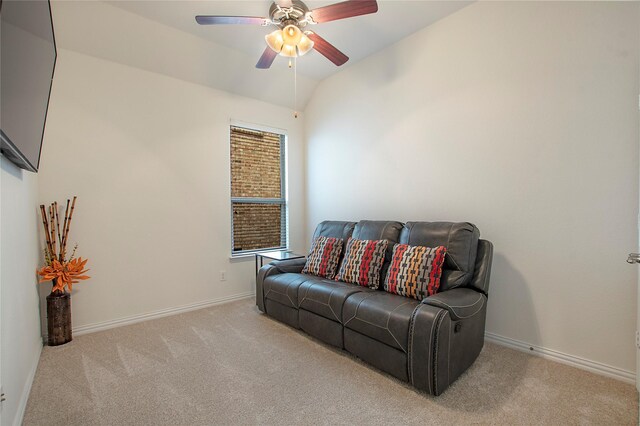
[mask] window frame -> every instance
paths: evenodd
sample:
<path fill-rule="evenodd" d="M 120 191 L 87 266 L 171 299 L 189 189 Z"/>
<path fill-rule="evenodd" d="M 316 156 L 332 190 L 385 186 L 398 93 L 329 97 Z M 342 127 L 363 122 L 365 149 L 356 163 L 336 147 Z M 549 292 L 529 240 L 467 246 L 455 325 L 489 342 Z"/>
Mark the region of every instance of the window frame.
<path fill-rule="evenodd" d="M 256 253 L 262 253 L 272 251 L 289 251 L 289 221 L 287 173 L 288 157 L 287 153 L 288 143 L 288 135 L 286 130 L 258 124 L 239 121 L 235 120 L 231 120 L 228 126 L 228 137 L 229 181 L 230 219 L 230 246 L 231 258 L 253 257 Z M 233 179 L 231 167 L 232 127 L 238 127 L 253 131 L 273 133 L 280 136 L 280 198 L 240 197 L 235 197 L 231 196 L 232 179 Z M 284 228 L 284 246 L 279 246 L 266 248 L 234 251 L 234 217 L 233 208 L 234 204 L 277 204 L 282 206 L 281 213 L 281 223 Z"/>

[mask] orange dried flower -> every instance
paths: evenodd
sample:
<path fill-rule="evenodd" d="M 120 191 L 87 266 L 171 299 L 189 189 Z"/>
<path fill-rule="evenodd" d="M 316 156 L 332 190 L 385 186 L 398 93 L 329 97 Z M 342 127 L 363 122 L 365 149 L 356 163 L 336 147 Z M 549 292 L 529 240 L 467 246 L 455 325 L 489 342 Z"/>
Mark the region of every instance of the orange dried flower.
<path fill-rule="evenodd" d="M 53 259 L 50 265 L 44 267 L 37 272 L 41 277 L 40 282 L 50 281 L 54 281 L 54 286 L 52 291 L 60 291 L 64 292 L 66 286 L 71 292 L 73 283 L 77 283 L 81 280 L 89 279 L 90 277 L 84 274 L 89 270 L 84 268 L 88 260 L 88 259 L 83 260 L 80 256 L 80 258 L 74 258 L 67 262 L 61 262 L 57 259 Z"/>

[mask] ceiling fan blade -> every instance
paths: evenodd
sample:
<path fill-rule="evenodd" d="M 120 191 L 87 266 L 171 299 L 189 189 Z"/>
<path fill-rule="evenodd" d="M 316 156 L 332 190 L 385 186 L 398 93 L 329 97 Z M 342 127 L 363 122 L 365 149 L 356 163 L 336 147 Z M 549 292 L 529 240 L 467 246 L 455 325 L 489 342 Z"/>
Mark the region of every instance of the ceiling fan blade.
<path fill-rule="evenodd" d="M 256 68 L 262 69 L 266 69 L 270 68 L 270 67 L 274 61 L 274 60 L 278 54 L 269 47 L 267 46 L 256 65 Z"/>
<path fill-rule="evenodd" d="M 282 8 L 288 8 L 292 7 L 292 0 L 275 0 L 275 3 Z"/>
<path fill-rule="evenodd" d="M 378 6 L 376 0 L 351 0 L 339 3 L 323 7 L 318 8 L 311 11 L 311 15 L 314 22 L 319 23 L 327 22 L 357 16 L 374 13 L 378 12 Z"/>
<path fill-rule="evenodd" d="M 260 25 L 267 25 L 269 21 L 265 18 L 260 17 L 240 16 L 229 16 L 207 15 L 199 15 L 195 17 L 196 22 L 201 25 L 221 25 L 237 24 Z"/>
<path fill-rule="evenodd" d="M 310 31 L 306 33 L 309 38 L 314 42 L 313 48 L 332 62 L 336 65 L 340 66 L 347 62 L 349 58 L 343 53 L 334 46 L 321 37 L 315 33 Z"/>

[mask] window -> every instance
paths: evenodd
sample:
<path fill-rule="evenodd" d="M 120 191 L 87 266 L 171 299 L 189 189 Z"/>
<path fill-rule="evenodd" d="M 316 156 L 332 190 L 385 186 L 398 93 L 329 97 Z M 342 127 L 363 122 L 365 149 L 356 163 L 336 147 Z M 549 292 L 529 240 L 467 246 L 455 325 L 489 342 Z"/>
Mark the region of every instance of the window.
<path fill-rule="evenodd" d="M 231 126 L 230 133 L 232 236 L 232 255 L 240 255 L 262 250 L 287 248 L 287 212 L 285 178 L 285 135 L 271 132 L 235 126 Z"/>

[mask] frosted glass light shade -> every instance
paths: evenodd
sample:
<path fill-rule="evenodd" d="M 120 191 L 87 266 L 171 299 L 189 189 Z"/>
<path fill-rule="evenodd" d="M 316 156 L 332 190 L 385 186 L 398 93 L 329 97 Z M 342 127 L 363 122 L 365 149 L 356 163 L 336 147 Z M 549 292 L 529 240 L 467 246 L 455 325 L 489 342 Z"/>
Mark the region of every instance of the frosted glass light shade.
<path fill-rule="evenodd" d="M 301 30 L 297 26 L 289 24 L 282 31 L 282 35 L 285 45 L 296 46 L 300 41 L 303 35 Z"/>
<path fill-rule="evenodd" d="M 290 57 L 297 57 L 296 47 L 297 46 L 293 45 L 284 44 L 280 53 L 281 56 Z"/>
<path fill-rule="evenodd" d="M 284 42 L 283 34 L 281 30 L 276 30 L 271 33 L 265 36 L 265 40 L 267 44 L 271 49 L 277 53 L 281 52 Z"/>
<path fill-rule="evenodd" d="M 300 41 L 297 46 L 299 56 L 300 55 L 301 56 L 305 54 L 313 48 L 314 44 L 314 42 L 309 38 L 305 35 L 303 34 Z"/>

